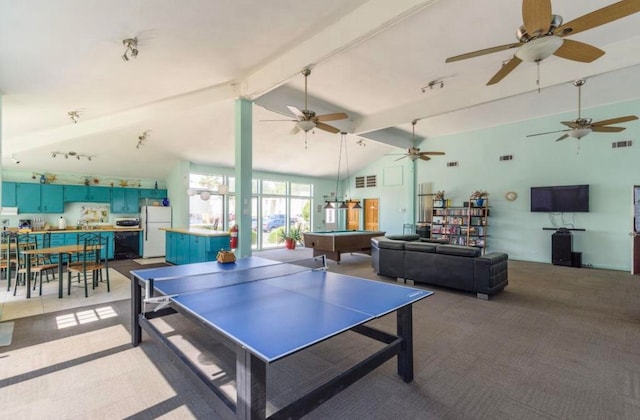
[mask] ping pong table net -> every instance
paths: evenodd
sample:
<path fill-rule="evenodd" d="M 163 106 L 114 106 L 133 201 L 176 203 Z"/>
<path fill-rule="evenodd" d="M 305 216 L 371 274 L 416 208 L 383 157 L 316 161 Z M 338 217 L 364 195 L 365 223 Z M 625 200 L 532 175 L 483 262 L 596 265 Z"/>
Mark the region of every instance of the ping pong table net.
<path fill-rule="evenodd" d="M 157 304 L 153 311 L 157 311 L 169 305 L 172 297 L 232 286 L 244 283 L 253 282 L 292 275 L 307 271 L 318 271 L 327 269 L 326 256 L 321 256 L 271 264 L 263 266 L 200 274 L 188 276 L 163 277 L 146 280 L 144 301 L 146 313 L 146 304 Z M 155 290 L 160 290 L 163 294 L 170 290 L 175 291 L 158 297 L 153 296 Z M 163 283 L 166 283 L 172 287 L 163 287 Z"/>

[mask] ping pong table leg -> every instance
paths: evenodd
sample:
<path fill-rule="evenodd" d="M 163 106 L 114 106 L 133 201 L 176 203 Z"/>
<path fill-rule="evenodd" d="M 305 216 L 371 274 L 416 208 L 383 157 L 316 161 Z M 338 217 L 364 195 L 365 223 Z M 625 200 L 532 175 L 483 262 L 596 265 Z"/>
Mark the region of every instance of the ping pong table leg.
<path fill-rule="evenodd" d="M 139 317 L 142 312 L 142 301 L 141 288 L 138 283 L 138 281 L 133 275 L 131 278 L 131 300 L 132 304 L 131 313 L 132 320 L 131 329 L 131 342 L 134 347 L 140 345 L 142 331 L 139 320 Z"/>
<path fill-rule="evenodd" d="M 397 372 L 407 384 L 413 380 L 413 347 L 412 324 L 412 305 L 410 304 L 397 310 L 397 334 L 402 340 L 401 349 L 398 355 L 398 359 Z"/>
<path fill-rule="evenodd" d="M 266 363 L 255 356 L 244 347 L 236 345 L 236 380 L 237 392 L 236 415 L 238 419 L 265 419 L 266 415 Z"/>

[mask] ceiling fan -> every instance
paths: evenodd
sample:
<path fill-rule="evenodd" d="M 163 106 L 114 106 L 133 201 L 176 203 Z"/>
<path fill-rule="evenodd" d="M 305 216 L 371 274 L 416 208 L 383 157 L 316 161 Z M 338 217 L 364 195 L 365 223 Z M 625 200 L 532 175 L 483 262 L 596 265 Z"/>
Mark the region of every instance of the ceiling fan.
<path fill-rule="evenodd" d="M 311 73 L 310 69 L 306 68 L 301 72 L 305 78 L 304 109 L 301 110 L 293 106 L 286 106 L 297 119 L 289 120 L 274 120 L 277 121 L 292 121 L 296 123 L 290 132 L 290 134 L 296 134 L 300 131 L 304 131 L 306 133 L 315 128 L 321 129 L 335 134 L 340 132 L 341 130 L 323 122 L 328 121 L 340 120 L 348 118 L 347 114 L 342 112 L 322 115 L 318 115 L 313 111 L 308 109 L 307 102 L 307 81 L 308 77 Z M 273 120 L 264 120 L 267 121 L 275 121 Z"/>
<path fill-rule="evenodd" d="M 562 16 L 552 14 L 551 0 L 523 0 L 522 5 L 523 24 L 516 32 L 518 42 L 497 46 L 447 58 L 445 62 L 449 63 L 505 50 L 517 48 L 514 56 L 503 64 L 502 68 L 488 81 L 486 85 L 492 85 L 498 83 L 518 66 L 523 61 L 534 62 L 538 63 L 544 59 L 552 55 L 571 60 L 588 63 L 602 56 L 605 52 L 597 47 L 581 42 L 565 39 L 564 37 L 597 27 L 640 11 L 640 0 L 623 0 L 577 18 L 562 25 Z"/>
<path fill-rule="evenodd" d="M 412 161 L 419 159 L 427 161 L 431 159 L 429 156 L 442 155 L 446 154 L 443 152 L 420 152 L 420 149 L 414 146 L 407 149 L 407 153 L 402 154 L 402 156 L 394 161 L 397 161 L 407 157 Z M 412 128 L 412 143 L 415 144 L 415 126 L 418 120 L 411 120 Z M 400 154 L 385 154 L 388 156 L 398 155 Z"/>
<path fill-rule="evenodd" d="M 555 141 L 560 141 L 570 137 L 579 139 L 585 136 L 591 132 L 619 132 L 625 130 L 625 127 L 616 127 L 610 125 L 639 119 L 632 115 L 594 122 L 589 118 L 581 118 L 581 88 L 586 81 L 582 79 L 572 82 L 578 89 L 578 119 L 571 121 L 560 122 L 564 125 L 570 127 L 569 129 L 540 133 L 529 135 L 526 137 L 530 137 L 554 133 L 564 132 L 564 134 Z"/>

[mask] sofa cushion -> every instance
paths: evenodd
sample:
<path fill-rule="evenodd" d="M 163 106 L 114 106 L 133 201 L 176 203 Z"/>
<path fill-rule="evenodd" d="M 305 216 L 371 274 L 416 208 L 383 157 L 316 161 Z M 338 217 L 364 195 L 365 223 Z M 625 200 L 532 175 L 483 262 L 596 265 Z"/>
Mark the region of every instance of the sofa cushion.
<path fill-rule="evenodd" d="M 476 257 L 481 255 L 481 249 L 479 248 L 466 246 L 456 245 L 438 245 L 436 252 L 440 254 L 452 255 L 457 256 Z"/>
<path fill-rule="evenodd" d="M 375 237 L 371 239 L 372 247 L 376 247 L 382 249 L 387 249 L 404 250 L 406 241 L 388 239 L 390 238 L 379 236 L 381 237 Z"/>
<path fill-rule="evenodd" d="M 440 246 L 436 243 L 420 242 L 409 242 L 405 244 L 405 250 L 410 251 L 422 252 L 435 253 L 438 246 Z"/>
<path fill-rule="evenodd" d="M 399 234 L 395 235 L 386 235 L 385 237 L 389 239 L 395 240 L 412 241 L 416 241 L 420 239 L 419 235 L 415 234 L 410 234 L 404 235 Z"/>
<path fill-rule="evenodd" d="M 420 241 L 423 242 L 439 244 L 449 244 L 449 240 L 448 239 L 444 239 L 420 238 Z"/>

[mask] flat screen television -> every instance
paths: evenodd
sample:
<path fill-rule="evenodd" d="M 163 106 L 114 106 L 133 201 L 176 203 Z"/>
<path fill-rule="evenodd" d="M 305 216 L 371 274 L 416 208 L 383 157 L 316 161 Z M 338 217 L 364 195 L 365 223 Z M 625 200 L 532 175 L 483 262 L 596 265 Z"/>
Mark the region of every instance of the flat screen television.
<path fill-rule="evenodd" d="M 569 186 L 531 187 L 531 212 L 589 212 L 589 185 L 571 185 Z"/>

